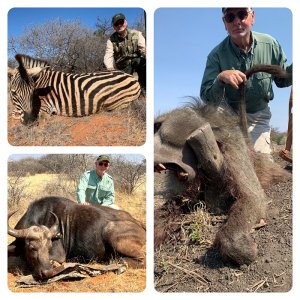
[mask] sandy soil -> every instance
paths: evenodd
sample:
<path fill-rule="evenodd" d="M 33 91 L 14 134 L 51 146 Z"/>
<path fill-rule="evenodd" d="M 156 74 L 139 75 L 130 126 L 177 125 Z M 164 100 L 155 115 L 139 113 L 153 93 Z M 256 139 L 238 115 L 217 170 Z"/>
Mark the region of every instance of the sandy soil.
<path fill-rule="evenodd" d="M 181 215 L 175 222 L 179 224 L 176 231 L 169 234 L 168 242 L 159 247 L 155 252 L 155 286 L 157 291 L 162 292 L 288 292 L 292 287 L 292 180 L 290 179 L 285 182 L 279 183 L 265 191 L 269 199 L 267 225 L 255 231 L 253 237 L 259 248 L 259 254 L 257 260 L 249 266 L 244 265 L 239 267 L 222 261 L 218 252 L 213 246 L 214 237 L 219 228 L 226 219 L 226 215 L 210 215 L 202 237 L 196 239 L 192 234 L 193 225 L 195 221 L 192 214 Z M 284 168 L 290 166 L 275 154 L 273 158 Z M 164 200 L 161 194 L 155 196 L 156 204 Z"/>

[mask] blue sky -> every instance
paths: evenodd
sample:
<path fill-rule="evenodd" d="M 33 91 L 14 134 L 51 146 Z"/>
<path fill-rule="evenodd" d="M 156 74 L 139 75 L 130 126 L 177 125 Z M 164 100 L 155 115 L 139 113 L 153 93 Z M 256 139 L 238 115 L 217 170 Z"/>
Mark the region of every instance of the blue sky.
<path fill-rule="evenodd" d="M 79 20 L 88 27 L 97 30 L 95 25 L 98 17 L 102 19 L 106 19 L 111 20 L 112 16 L 116 14 L 121 12 L 125 15 L 130 27 L 143 13 L 143 9 L 139 8 L 12 8 L 8 14 L 8 36 L 12 36 L 21 35 L 26 27 L 33 25 L 43 24 L 47 21 L 53 20 L 59 18 L 64 21 Z"/>
<path fill-rule="evenodd" d="M 154 109 L 155 115 L 161 114 L 186 102 L 185 96 L 199 96 L 200 87 L 207 56 L 212 49 L 226 37 L 226 32 L 221 18 L 222 16 L 220 8 L 161 8 L 156 10 L 154 23 L 155 27 L 154 46 L 155 50 L 154 57 L 154 84 L 155 88 L 154 97 Z M 283 48 L 290 64 L 292 61 L 292 14 L 290 10 L 285 8 L 254 8 L 255 14 L 255 23 L 252 29 L 255 31 L 269 34 L 276 38 Z M 275 95 L 274 100 L 270 103 L 272 114 L 271 125 L 278 128 L 282 131 L 287 131 L 288 113 L 288 104 L 290 88 L 279 89 L 275 87 L 274 90 Z"/>

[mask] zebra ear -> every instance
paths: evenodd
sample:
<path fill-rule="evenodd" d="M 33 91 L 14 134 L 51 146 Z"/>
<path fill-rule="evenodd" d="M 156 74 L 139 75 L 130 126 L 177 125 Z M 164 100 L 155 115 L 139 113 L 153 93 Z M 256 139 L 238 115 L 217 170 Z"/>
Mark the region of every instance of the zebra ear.
<path fill-rule="evenodd" d="M 36 67 L 28 69 L 27 70 L 27 74 L 33 78 L 34 79 L 39 76 L 40 73 L 45 70 L 49 68 L 49 66 L 45 66 L 47 67 Z"/>

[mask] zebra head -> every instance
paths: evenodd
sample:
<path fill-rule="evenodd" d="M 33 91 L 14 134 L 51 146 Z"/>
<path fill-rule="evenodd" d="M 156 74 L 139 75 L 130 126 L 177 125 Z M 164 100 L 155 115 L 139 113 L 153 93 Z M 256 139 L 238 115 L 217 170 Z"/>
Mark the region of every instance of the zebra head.
<path fill-rule="evenodd" d="M 12 102 L 14 106 L 14 111 L 13 113 L 14 117 L 20 119 L 21 123 L 25 125 L 33 125 L 37 121 L 40 107 L 39 97 L 35 96 L 36 81 L 39 77 L 40 73 L 44 70 L 48 68 L 48 66 L 38 66 L 34 67 L 26 68 L 23 63 L 23 59 L 28 57 L 17 54 L 15 59 L 19 62 L 19 67 L 14 69 L 8 67 L 9 87 L 9 95 Z"/>

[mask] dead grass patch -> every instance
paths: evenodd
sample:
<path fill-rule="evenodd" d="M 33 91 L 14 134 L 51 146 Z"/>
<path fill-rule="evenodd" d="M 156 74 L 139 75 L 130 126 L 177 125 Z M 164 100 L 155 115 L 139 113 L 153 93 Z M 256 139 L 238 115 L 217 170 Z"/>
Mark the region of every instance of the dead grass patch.
<path fill-rule="evenodd" d="M 11 114 L 12 108 L 9 109 L 8 124 L 8 142 L 14 146 L 139 146 L 145 144 L 146 132 L 146 102 L 142 96 L 141 99 L 130 105 L 128 108 L 117 111 L 109 112 L 100 112 L 96 114 L 85 117 L 76 117 L 50 116 L 44 113 L 40 113 L 39 122 L 38 126 L 27 127 L 21 124 L 19 120 L 12 119 Z"/>

